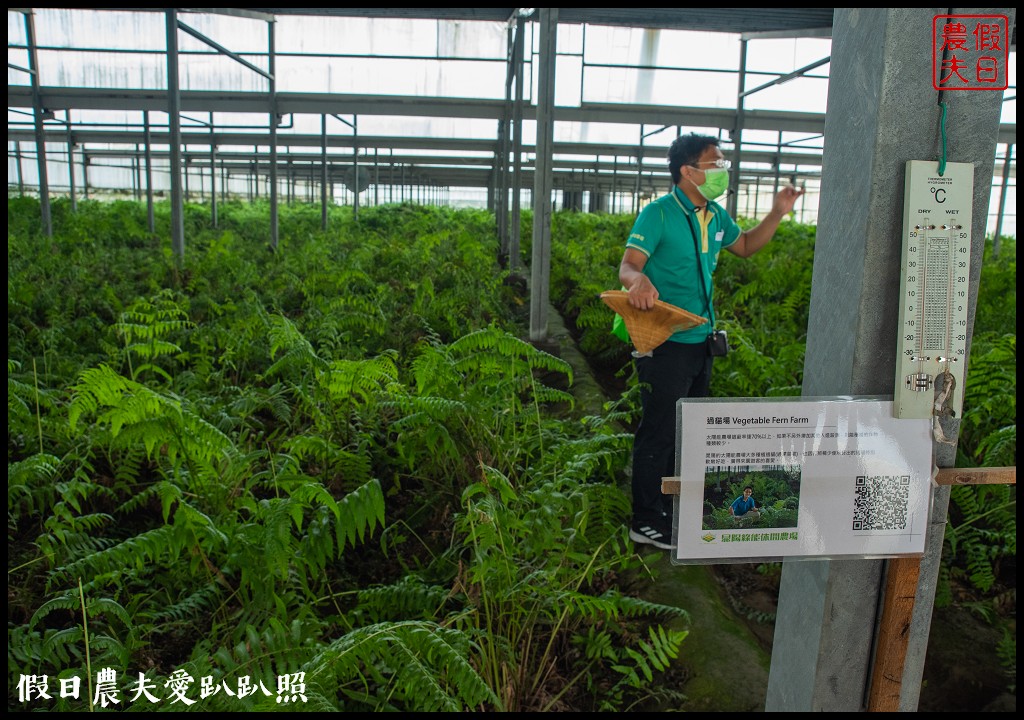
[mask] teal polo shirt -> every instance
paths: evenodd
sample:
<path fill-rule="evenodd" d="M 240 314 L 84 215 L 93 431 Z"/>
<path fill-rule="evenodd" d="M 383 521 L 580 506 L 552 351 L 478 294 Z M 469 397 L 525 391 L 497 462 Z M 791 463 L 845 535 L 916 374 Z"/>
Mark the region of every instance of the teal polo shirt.
<path fill-rule="evenodd" d="M 669 341 L 685 343 L 702 343 L 711 332 L 709 304 L 713 302 L 713 276 L 721 249 L 731 245 L 740 237 L 741 229 L 719 204 L 708 201 L 706 211 L 700 212 L 677 186 L 670 193 L 648 204 L 637 217 L 626 244 L 627 248 L 636 249 L 648 258 L 643 270 L 659 293 L 659 299 L 709 319 L 708 323 L 671 335 Z M 697 272 L 703 273 L 708 294 L 707 303 Z"/>

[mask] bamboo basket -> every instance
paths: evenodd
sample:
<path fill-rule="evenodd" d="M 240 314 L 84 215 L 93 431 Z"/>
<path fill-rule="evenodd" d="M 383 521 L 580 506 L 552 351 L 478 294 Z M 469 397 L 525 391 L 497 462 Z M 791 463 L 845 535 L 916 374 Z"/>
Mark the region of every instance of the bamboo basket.
<path fill-rule="evenodd" d="M 629 304 L 627 292 L 622 290 L 610 290 L 601 293 L 600 297 L 610 308 L 623 317 L 629 336 L 637 351 L 642 354 L 650 352 L 662 344 L 674 333 L 706 323 L 707 319 L 665 302 L 657 300 L 651 310 L 640 310 Z"/>

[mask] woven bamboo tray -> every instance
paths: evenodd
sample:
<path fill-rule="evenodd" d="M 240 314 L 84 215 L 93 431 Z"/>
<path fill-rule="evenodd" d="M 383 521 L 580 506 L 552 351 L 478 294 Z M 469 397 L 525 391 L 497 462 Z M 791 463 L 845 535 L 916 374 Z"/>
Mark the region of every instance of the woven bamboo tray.
<path fill-rule="evenodd" d="M 665 302 L 657 300 L 651 310 L 640 310 L 629 304 L 627 292 L 622 290 L 610 290 L 601 293 L 600 297 L 610 308 L 623 317 L 630 338 L 639 354 L 648 353 L 663 343 L 673 334 L 706 323 L 707 319 Z"/>

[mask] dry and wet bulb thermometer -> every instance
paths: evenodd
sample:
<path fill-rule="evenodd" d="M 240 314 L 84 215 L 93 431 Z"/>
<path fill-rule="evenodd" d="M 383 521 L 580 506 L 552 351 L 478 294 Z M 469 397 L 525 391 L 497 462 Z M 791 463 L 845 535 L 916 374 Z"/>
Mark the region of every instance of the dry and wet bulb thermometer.
<path fill-rule="evenodd" d="M 961 416 L 966 359 L 971 232 L 974 168 L 972 163 L 946 163 L 940 175 L 939 162 L 912 160 L 906 166 L 898 354 L 893 411 L 900 418 L 927 418 L 937 415 Z"/>

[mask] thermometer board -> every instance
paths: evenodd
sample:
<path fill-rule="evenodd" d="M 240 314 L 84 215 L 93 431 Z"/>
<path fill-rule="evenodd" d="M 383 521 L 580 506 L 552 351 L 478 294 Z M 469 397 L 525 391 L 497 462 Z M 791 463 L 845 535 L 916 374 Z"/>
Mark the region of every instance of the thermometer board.
<path fill-rule="evenodd" d="M 947 163 L 941 176 L 937 161 L 910 160 L 906 167 L 898 355 L 894 399 L 894 414 L 902 418 L 927 418 L 932 416 L 936 400 L 936 383 L 940 391 L 949 395 L 945 407 L 951 407 L 955 417 L 961 417 L 966 357 L 974 167 L 972 163 Z M 947 388 L 951 377 L 954 387 Z"/>

